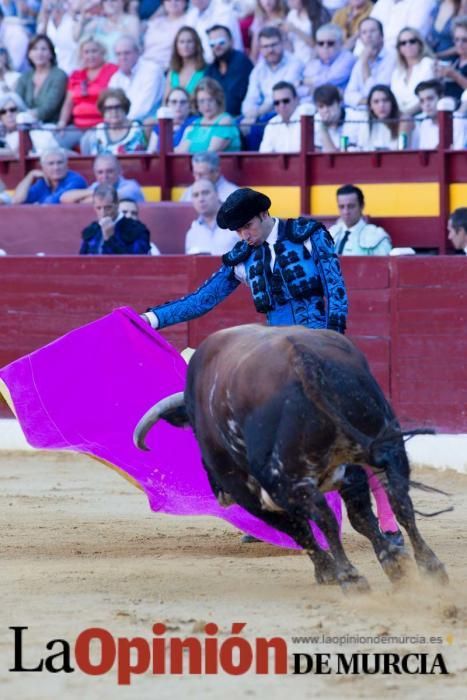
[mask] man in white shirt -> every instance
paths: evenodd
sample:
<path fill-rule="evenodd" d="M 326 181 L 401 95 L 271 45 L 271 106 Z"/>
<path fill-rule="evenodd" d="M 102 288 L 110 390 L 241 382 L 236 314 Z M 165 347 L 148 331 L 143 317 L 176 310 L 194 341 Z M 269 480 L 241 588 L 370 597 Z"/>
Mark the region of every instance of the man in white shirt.
<path fill-rule="evenodd" d="M 266 125 L 259 150 L 262 153 L 291 153 L 300 151 L 301 133 L 299 101 L 295 87 L 292 84 L 282 80 L 273 87 L 273 103 L 277 116 L 273 117 Z"/>
<path fill-rule="evenodd" d="M 0 44 L 6 48 L 10 56 L 13 69 L 20 72 L 24 67 L 29 39 L 27 32 L 22 25 L 21 19 L 15 17 L 5 17 L 0 7 Z"/>
<path fill-rule="evenodd" d="M 163 94 L 165 78 L 162 69 L 157 63 L 140 57 L 140 52 L 136 40 L 128 35 L 118 39 L 114 48 L 119 69 L 112 77 L 109 83 L 109 87 L 123 89 L 132 104 L 128 116 L 130 120 L 142 120 L 154 112 L 161 102 Z"/>
<path fill-rule="evenodd" d="M 360 22 L 359 29 L 359 38 L 363 48 L 358 60 L 354 66 L 347 86 L 344 93 L 344 103 L 354 108 L 366 106 L 368 96 L 373 86 L 379 84 L 390 85 L 392 73 L 395 65 L 396 55 L 395 51 L 384 47 L 384 34 L 382 24 L 375 17 L 367 17 Z"/>
<path fill-rule="evenodd" d="M 240 51 L 243 51 L 243 42 L 238 20 L 230 4 L 225 3 L 220 0 L 192 0 L 191 7 L 186 16 L 185 25 L 194 28 L 199 35 L 203 46 L 204 56 L 207 62 L 211 63 L 214 58 L 210 45 L 207 30 L 216 25 L 226 26 L 230 31 L 232 35 L 234 48 Z"/>
<path fill-rule="evenodd" d="M 467 256 L 467 207 L 462 207 L 453 211 L 448 220 L 448 238 L 456 250 L 461 251 Z"/>
<path fill-rule="evenodd" d="M 425 37 L 430 29 L 432 21 L 431 14 L 437 0 L 378 0 L 374 8 L 371 13 L 371 16 L 379 20 L 384 27 L 386 47 L 392 48 L 396 48 L 397 37 L 401 29 L 405 27 L 410 27 L 416 29 Z"/>
<path fill-rule="evenodd" d="M 434 79 L 419 83 L 415 89 L 415 93 L 419 98 L 422 111 L 415 119 L 414 129 L 411 140 L 411 147 L 414 149 L 429 150 L 436 149 L 439 143 L 439 135 L 438 112 L 437 105 L 443 94 L 443 84 L 439 81 Z"/>
<path fill-rule="evenodd" d="M 335 243 L 335 252 L 339 255 L 370 256 L 389 255 L 392 246 L 390 237 L 383 228 L 367 223 L 363 217 L 364 197 L 362 190 L 354 185 L 345 185 L 336 190 L 337 200 L 340 217 L 336 224 L 330 227 L 329 231 Z"/>
<path fill-rule="evenodd" d="M 225 201 L 230 194 L 239 187 L 226 179 L 221 172 L 221 166 L 219 154 L 216 152 L 211 151 L 194 154 L 191 161 L 193 176 L 195 181 L 202 179 L 210 180 L 214 185 L 216 189 L 218 197 L 221 203 Z M 182 196 L 180 201 L 187 202 L 192 202 L 192 185 L 186 189 Z"/>
<path fill-rule="evenodd" d="M 215 186 L 209 179 L 199 179 L 192 185 L 192 202 L 198 216 L 193 222 L 187 234 L 185 242 L 185 254 L 199 254 L 222 255 L 228 252 L 240 240 L 237 234 L 233 231 L 222 229 L 217 225 L 216 217 L 220 207 L 220 203 Z"/>
<path fill-rule="evenodd" d="M 314 121 L 314 148 L 319 151 L 326 152 L 336 152 L 340 150 L 356 149 L 359 124 L 357 112 L 351 109 L 345 110 L 343 106 L 341 95 L 336 86 L 326 84 L 316 88 L 313 94 L 313 99 L 316 106 L 316 113 Z"/>
<path fill-rule="evenodd" d="M 281 31 L 275 27 L 269 26 L 263 28 L 259 33 L 259 45 L 261 56 L 250 75 L 247 93 L 242 104 L 242 113 L 246 119 L 253 121 L 273 110 L 273 86 L 280 81 L 286 81 L 297 87 L 303 76 L 303 64 L 292 55 L 285 51 Z"/>

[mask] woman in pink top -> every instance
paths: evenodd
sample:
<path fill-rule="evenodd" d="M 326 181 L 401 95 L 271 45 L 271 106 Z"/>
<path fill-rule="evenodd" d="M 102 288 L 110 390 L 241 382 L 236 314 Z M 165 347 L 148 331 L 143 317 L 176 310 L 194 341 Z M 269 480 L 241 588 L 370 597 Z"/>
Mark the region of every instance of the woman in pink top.
<path fill-rule="evenodd" d="M 69 79 L 67 96 L 62 108 L 58 125 L 63 129 L 72 121 L 74 128 L 68 127 L 60 138 L 61 146 L 72 149 L 79 141 L 83 130 L 95 126 L 101 122 L 102 117 L 97 107 L 97 101 L 100 94 L 107 87 L 111 77 L 118 69 L 116 65 L 105 62 L 105 46 L 91 37 L 84 40 L 80 47 L 80 60 L 83 68 L 75 71 L 70 75 Z"/>

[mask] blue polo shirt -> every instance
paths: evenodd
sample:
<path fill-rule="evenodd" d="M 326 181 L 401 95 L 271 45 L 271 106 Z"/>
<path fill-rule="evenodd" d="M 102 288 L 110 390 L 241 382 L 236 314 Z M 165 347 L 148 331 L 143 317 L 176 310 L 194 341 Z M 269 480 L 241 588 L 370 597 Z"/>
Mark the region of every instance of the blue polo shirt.
<path fill-rule="evenodd" d="M 30 204 L 36 203 L 43 204 L 59 204 L 61 195 L 66 191 L 74 189 L 83 189 L 87 188 L 87 184 L 84 178 L 80 174 L 73 171 L 68 171 L 66 175 L 60 182 L 57 188 L 53 191 L 44 178 L 38 179 L 30 188 L 25 203 Z"/>

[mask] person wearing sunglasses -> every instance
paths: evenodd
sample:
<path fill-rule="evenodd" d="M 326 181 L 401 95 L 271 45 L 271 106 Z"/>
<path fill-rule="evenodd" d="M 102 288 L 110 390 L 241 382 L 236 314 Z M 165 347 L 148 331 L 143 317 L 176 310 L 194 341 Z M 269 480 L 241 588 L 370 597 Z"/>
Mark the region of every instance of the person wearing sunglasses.
<path fill-rule="evenodd" d="M 435 62 L 428 47 L 420 33 L 414 27 L 404 27 L 399 33 L 397 41 L 397 64 L 392 76 L 390 87 L 396 98 L 402 115 L 412 116 L 421 111 L 420 101 L 414 90 L 419 83 L 433 79 L 435 75 Z"/>
<path fill-rule="evenodd" d="M 174 148 L 178 146 L 183 139 L 186 129 L 195 121 L 196 117 L 192 112 L 192 105 L 190 96 L 184 88 L 178 87 L 172 89 L 167 96 L 162 107 L 157 112 L 157 119 L 151 117 L 147 118 L 144 122 L 147 137 L 149 141 L 147 152 L 154 153 L 159 150 L 159 118 L 172 118 L 172 142 Z"/>
<path fill-rule="evenodd" d="M 207 63 L 211 63 L 214 57 L 209 43 L 208 30 L 215 25 L 220 25 L 228 27 L 232 35 L 235 49 L 242 51 L 244 47 L 238 19 L 233 8 L 233 3 L 227 2 L 220 2 L 217 0 L 191 0 L 190 9 L 187 14 L 186 24 L 196 30 L 201 40 L 205 58 Z"/>
<path fill-rule="evenodd" d="M 232 33 L 228 27 L 220 25 L 215 25 L 207 31 L 210 46 L 215 60 L 206 68 L 206 76 L 216 80 L 223 88 L 226 100 L 226 111 L 233 116 L 240 116 L 242 102 L 246 94 L 249 78 L 253 65 L 249 58 L 241 51 L 234 49 Z"/>
<path fill-rule="evenodd" d="M 316 36 L 316 57 L 305 67 L 303 83 L 308 89 L 308 94 L 312 95 L 315 89 L 324 84 L 334 85 L 343 91 L 346 87 L 356 59 L 352 52 L 343 47 L 344 35 L 341 28 L 334 24 L 324 24 L 318 30 Z"/>
<path fill-rule="evenodd" d="M 25 104 L 22 99 L 17 93 L 12 92 L 8 92 L 0 95 L 0 128 L 1 132 L 0 141 L 0 155 L 7 155 L 11 157 L 19 157 L 19 129 L 27 124 L 30 127 L 37 125 L 37 120 L 27 109 Z M 32 146 L 31 153 L 39 155 L 46 150 L 58 146 L 51 129 L 37 128 L 30 128 L 29 133 Z"/>
<path fill-rule="evenodd" d="M 292 153 L 300 151 L 301 133 L 299 99 L 295 88 L 292 84 L 282 80 L 273 87 L 273 104 L 274 108 L 277 113 L 268 123 L 265 128 L 264 133 L 259 150 L 262 153 Z"/>

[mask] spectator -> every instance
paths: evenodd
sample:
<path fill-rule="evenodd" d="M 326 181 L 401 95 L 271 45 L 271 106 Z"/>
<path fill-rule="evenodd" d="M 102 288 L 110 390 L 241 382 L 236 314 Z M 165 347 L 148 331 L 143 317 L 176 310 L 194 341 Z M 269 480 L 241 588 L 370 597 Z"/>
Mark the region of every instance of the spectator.
<path fill-rule="evenodd" d="M 144 224 L 138 220 L 122 215 L 119 211 L 117 190 L 112 185 L 102 184 L 95 189 L 93 196 L 93 204 L 97 219 L 82 231 L 82 244 L 80 250 L 80 255 L 107 255 L 111 254 L 126 255 L 145 255 L 149 253 L 150 247 L 150 233 Z"/>
<path fill-rule="evenodd" d="M 60 204 L 63 193 L 69 190 L 76 189 L 84 190 L 87 186 L 84 178 L 78 173 L 68 170 L 67 156 L 64 150 L 60 148 L 54 148 L 43 152 L 40 158 L 41 169 L 35 169 L 30 171 L 17 186 L 13 199 L 13 204 Z"/>
<path fill-rule="evenodd" d="M 397 41 L 397 65 L 393 73 L 391 81 L 391 88 L 397 100 L 401 113 L 412 116 L 420 111 L 420 103 L 415 91 L 416 86 L 423 81 L 432 79 L 434 75 L 434 61 L 425 42 L 418 31 L 410 27 L 404 27 L 399 33 Z"/>
<path fill-rule="evenodd" d="M 147 24 L 147 30 L 144 37 L 144 51 L 143 55 L 145 59 L 149 59 L 159 64 L 164 72 L 168 69 L 173 46 L 177 32 L 186 24 L 186 16 L 188 4 L 188 0 L 165 0 L 162 4 L 163 11 L 156 12 L 152 15 Z"/>
<path fill-rule="evenodd" d="M 467 89 L 467 15 L 463 15 L 455 19 L 453 32 L 455 48 L 458 57 L 455 60 L 450 66 L 445 66 L 438 63 L 436 67 L 436 77 L 444 81 L 444 94 L 457 100 L 460 100 L 463 91 Z"/>
<path fill-rule="evenodd" d="M 242 104 L 242 113 L 246 119 L 253 121 L 273 111 L 273 99 L 272 94 L 273 86 L 278 82 L 283 80 L 297 86 L 301 81 L 303 74 L 303 64 L 292 55 L 284 51 L 284 46 L 281 31 L 275 27 L 264 27 L 259 34 L 259 45 L 261 56 L 250 75 L 247 93 Z"/>
<path fill-rule="evenodd" d="M 27 52 L 28 41 L 28 35 L 21 22 L 15 17 L 9 17 L 5 18 L 3 10 L 0 7 L 0 45 L 6 48 L 11 58 L 12 66 L 15 71 L 20 71 L 23 67 Z"/>
<path fill-rule="evenodd" d="M 308 92 L 311 96 L 316 88 L 325 84 L 331 84 L 344 91 L 357 58 L 351 52 L 343 47 L 343 34 L 341 28 L 333 24 L 324 24 L 318 30 L 316 36 L 316 49 L 317 57 L 310 62 L 305 68 L 303 82 L 308 88 Z"/>
<path fill-rule="evenodd" d="M 155 112 L 161 102 L 164 90 L 164 75 L 161 67 L 152 61 L 140 56 L 137 40 L 132 37 L 121 37 L 117 42 L 114 49 L 119 70 L 113 74 L 109 82 L 109 88 L 121 88 L 126 94 L 131 104 L 128 116 L 130 120 L 142 120 Z"/>
<path fill-rule="evenodd" d="M 371 89 L 368 99 L 368 119 L 359 124 L 357 136 L 357 148 L 362 151 L 385 150 L 398 150 L 398 142 L 400 113 L 396 99 L 390 88 L 386 85 L 376 85 Z"/>
<path fill-rule="evenodd" d="M 196 153 L 208 151 L 237 151 L 241 150 L 240 134 L 231 117 L 225 111 L 224 93 L 220 85 L 210 78 L 204 78 L 198 84 L 195 90 L 194 99 L 197 109 L 201 116 L 195 119 L 191 126 L 187 128 L 183 140 L 174 150 L 178 153 Z"/>
<path fill-rule="evenodd" d="M 139 18 L 134 15 L 125 12 L 125 0 L 102 0 L 102 15 L 97 16 L 88 14 L 83 11 L 79 14 L 75 28 L 74 38 L 77 42 L 85 37 L 91 37 L 100 42 L 105 48 L 109 62 L 116 62 L 116 57 L 114 51 L 115 44 L 121 36 L 131 36 L 137 41 L 140 35 L 140 25 Z"/>
<path fill-rule="evenodd" d="M 416 117 L 415 121 L 414 130 L 411 137 L 411 148 L 424 150 L 437 149 L 439 142 L 439 130 L 437 105 L 443 94 L 443 87 L 440 81 L 435 79 L 422 82 L 416 87 L 415 92 L 419 99 L 422 112 Z"/>
<path fill-rule="evenodd" d="M 440 58 L 453 55 L 454 46 L 453 39 L 453 24 L 456 17 L 462 13 L 461 8 L 462 4 L 466 5 L 467 12 L 467 4 L 461 0 L 437 0 L 431 15 L 432 26 L 426 38 L 427 43 L 432 51 Z"/>
<path fill-rule="evenodd" d="M 131 104 L 124 91 L 120 88 L 108 88 L 99 95 L 97 106 L 103 118 L 103 122 L 99 124 L 93 129 L 86 132 L 81 140 L 81 152 L 85 155 L 96 155 L 100 153 L 112 153 L 116 155 L 121 154 L 145 151 L 147 146 L 146 136 L 141 123 L 135 120 L 131 121 L 128 117 Z"/>
<path fill-rule="evenodd" d="M 345 45 L 345 49 L 354 50 L 359 34 L 360 23 L 369 16 L 373 8 L 373 4 L 372 0 L 348 0 L 345 6 L 335 12 L 332 18 L 332 23 L 337 25 L 343 30 Z"/>
<path fill-rule="evenodd" d="M 239 187 L 222 176 L 220 158 L 217 152 L 212 152 L 199 153 L 195 154 L 191 160 L 192 169 L 194 180 L 206 179 L 211 181 L 214 185 L 220 202 L 224 202 L 231 193 Z M 185 190 L 180 201 L 187 202 L 192 202 L 192 185 Z"/>
<path fill-rule="evenodd" d="M 206 66 L 203 55 L 203 48 L 199 37 L 195 30 L 190 27 L 184 26 L 177 33 L 175 39 L 166 82 L 165 93 L 165 97 L 174 87 L 183 87 L 191 96 L 197 85 L 204 76 Z"/>
<path fill-rule="evenodd" d="M 243 50 L 243 44 L 239 24 L 231 6 L 219 0 L 192 0 L 190 9 L 187 14 L 186 22 L 187 26 L 191 26 L 198 34 L 202 43 L 205 58 L 208 63 L 212 62 L 213 56 L 209 43 L 207 30 L 215 25 L 220 25 L 228 27 L 233 37 L 234 48 L 238 50 Z"/>
<path fill-rule="evenodd" d="M 37 20 L 37 32 L 40 34 L 46 34 L 54 45 L 57 58 L 57 65 L 69 75 L 78 67 L 78 45 L 73 32 L 74 24 L 74 20 L 72 12 L 73 6 L 73 2 L 57 2 L 54 0 L 43 0 L 41 6 Z M 75 1 L 75 7 L 80 6 Z"/>
<path fill-rule="evenodd" d="M 11 59 L 7 49 L 0 46 L 0 94 L 3 93 L 14 91 L 19 77 L 20 77 L 20 73 L 12 69 Z"/>
<path fill-rule="evenodd" d="M 185 243 L 185 254 L 199 254 L 222 255 L 228 252 L 240 239 L 235 232 L 219 228 L 216 222 L 217 213 L 220 207 L 220 203 L 215 186 L 209 179 L 199 179 L 192 185 L 192 202 L 198 216 L 192 223 L 187 233 Z"/>
<path fill-rule="evenodd" d="M 273 106 L 278 114 L 268 122 L 266 126 L 259 150 L 262 153 L 291 153 L 300 151 L 301 135 L 300 115 L 299 110 L 299 101 L 295 87 L 290 83 L 282 81 L 273 86 Z"/>
<path fill-rule="evenodd" d="M 453 211 L 448 220 L 448 238 L 455 250 L 467 255 L 467 207 L 459 208 Z"/>
<path fill-rule="evenodd" d="M 51 41 L 45 34 L 35 36 L 29 43 L 27 55 L 31 68 L 22 74 L 17 83 L 16 91 L 23 100 L 29 110 L 39 121 L 56 123 L 59 118 L 61 109 L 65 99 L 68 79 L 66 73 L 56 66 L 57 61 L 54 47 Z"/>
<path fill-rule="evenodd" d="M 139 221 L 139 210 L 138 203 L 134 200 L 130 198 L 126 198 L 124 199 L 119 199 L 118 208 L 118 212 L 125 217 L 135 220 Z M 150 240 L 150 248 L 149 255 L 161 255 L 160 251 L 156 245 Z"/>
<path fill-rule="evenodd" d="M 401 31 L 404 27 L 410 27 L 417 31 L 423 37 L 428 34 L 431 24 L 431 14 L 437 0 L 378 0 L 372 11 L 371 16 L 379 20 L 384 27 L 386 48 L 395 48 L 398 42 L 398 38 Z"/>
<path fill-rule="evenodd" d="M 10 195 L 8 194 L 6 190 L 5 185 L 1 179 L 0 182 L 0 206 L 3 205 L 11 204 L 12 203 L 12 199 Z M 0 255 L 5 255 L 6 253 L 5 251 L 1 250 L 0 251 Z"/>
<path fill-rule="evenodd" d="M 330 12 L 333 13 L 337 10 L 341 8 L 346 4 L 347 0 L 323 0 L 323 4 L 326 9 Z"/>
<path fill-rule="evenodd" d="M 293 55 L 300 60 L 305 66 L 314 56 L 314 37 L 318 28 L 324 24 L 330 21 L 330 14 L 323 6 L 321 0 L 288 0 L 288 6 L 290 9 L 285 20 L 280 27 L 282 31 L 287 33 L 289 41 L 292 47 Z"/>
<path fill-rule="evenodd" d="M 383 228 L 367 223 L 363 217 L 364 197 L 362 190 L 354 185 L 344 185 L 337 190 L 337 203 L 341 218 L 329 229 L 335 243 L 335 252 L 339 255 L 365 255 L 370 256 L 389 255 L 392 247 L 390 236 Z"/>
<path fill-rule="evenodd" d="M 314 122 L 314 143 L 315 149 L 325 152 L 335 152 L 341 150 L 341 145 L 345 142 L 345 151 L 349 146 L 355 148 L 357 140 L 357 135 L 356 131 L 358 122 L 353 123 L 348 119 L 342 101 L 339 90 L 333 85 L 322 85 L 313 92 L 313 98 L 317 111 Z"/>
<path fill-rule="evenodd" d="M 453 113 L 453 149 L 458 150 L 462 150 L 467 149 L 467 89 L 462 94 L 459 109 Z"/>
<path fill-rule="evenodd" d="M 253 61 L 256 62 L 259 55 L 259 32 L 265 27 L 275 26 L 281 30 L 287 14 L 287 6 L 285 0 L 256 0 L 256 4 L 253 21 L 250 27 L 251 41 L 251 49 L 250 54 Z"/>
<path fill-rule="evenodd" d="M 31 126 L 38 122 L 31 114 L 26 111 L 26 106 L 20 97 L 15 93 L 6 93 L 0 95 L 0 119 L 2 135 L 0 138 L 0 155 L 9 155 L 15 157 L 19 157 L 19 126 L 27 124 Z M 32 152 L 40 155 L 46 150 L 57 148 L 58 144 L 55 139 L 51 130 L 46 128 L 33 128 L 29 131 L 29 135 L 32 145 Z"/>
<path fill-rule="evenodd" d="M 134 179 L 127 179 L 122 176 L 120 165 L 116 156 L 111 153 L 103 154 L 97 156 L 94 162 L 93 167 L 95 178 L 95 182 L 89 187 L 84 190 L 78 189 L 67 191 L 61 198 L 61 203 L 92 203 L 93 198 L 93 194 L 98 185 L 104 184 L 114 186 L 120 199 L 130 198 L 138 202 L 144 201 L 144 196 L 140 186 Z"/>
<path fill-rule="evenodd" d="M 80 46 L 80 61 L 83 68 L 73 72 L 69 78 L 68 91 L 59 119 L 58 126 L 62 128 L 66 127 L 71 119 L 75 128 L 69 127 L 61 137 L 62 146 L 71 148 L 79 142 L 83 130 L 97 125 L 101 120 L 101 116 L 97 108 L 97 101 L 100 94 L 107 86 L 113 74 L 118 70 L 116 65 L 105 62 L 105 47 L 99 42 L 91 37 L 83 41 Z"/>
<path fill-rule="evenodd" d="M 349 82 L 344 93 L 344 101 L 346 105 L 356 108 L 367 104 L 368 96 L 372 87 L 377 84 L 384 84 L 389 86 L 396 59 L 395 51 L 384 47 L 384 41 L 383 28 L 380 22 L 371 16 L 361 21 L 359 28 L 359 38 L 362 46 L 362 50 L 358 60 L 353 67 Z"/>
<path fill-rule="evenodd" d="M 208 30 L 209 43 L 214 56 L 214 61 L 206 68 L 206 76 L 216 80 L 221 86 L 224 91 L 226 103 L 226 111 L 233 116 L 240 116 L 242 102 L 246 94 L 249 77 L 254 65 L 244 53 L 233 48 L 233 38 L 229 29 L 220 25 L 216 25 Z"/>
<path fill-rule="evenodd" d="M 165 107 L 160 109 L 157 116 L 172 118 L 173 122 L 173 147 L 175 148 L 183 139 L 186 128 L 196 120 L 196 116 L 191 113 L 191 107 L 190 96 L 184 88 L 174 88 L 169 92 L 165 101 Z M 159 145 L 159 124 L 157 120 L 150 118 L 145 120 L 146 134 L 149 139 L 148 152 L 154 153 L 158 151 Z"/>

